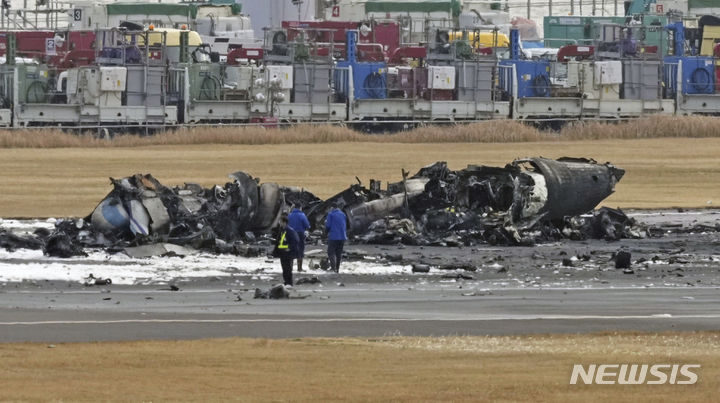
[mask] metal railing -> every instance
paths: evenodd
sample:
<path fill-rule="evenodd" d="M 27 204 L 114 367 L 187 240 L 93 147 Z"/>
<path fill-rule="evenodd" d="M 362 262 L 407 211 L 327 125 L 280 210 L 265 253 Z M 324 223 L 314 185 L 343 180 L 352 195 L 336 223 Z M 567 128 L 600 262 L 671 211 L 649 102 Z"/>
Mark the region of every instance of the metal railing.
<path fill-rule="evenodd" d="M 0 29 L 30 30 L 54 30 L 62 28 L 66 29 L 70 22 L 70 18 L 69 13 L 72 9 L 72 3 L 65 0 L 46 0 L 42 1 L 24 0 L 22 7 L 17 8 L 12 6 L 0 8 Z M 29 1 L 33 6 L 28 6 Z"/>

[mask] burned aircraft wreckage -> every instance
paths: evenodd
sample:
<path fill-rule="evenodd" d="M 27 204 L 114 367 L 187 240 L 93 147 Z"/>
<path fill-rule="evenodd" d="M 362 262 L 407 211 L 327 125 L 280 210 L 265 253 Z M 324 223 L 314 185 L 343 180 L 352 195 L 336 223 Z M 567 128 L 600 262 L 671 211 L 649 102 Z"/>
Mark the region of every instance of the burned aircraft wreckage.
<path fill-rule="evenodd" d="M 593 212 L 594 208 L 613 192 L 624 171 L 608 163 L 600 164 L 588 159 L 564 158 L 554 160 L 543 158 L 518 159 L 504 167 L 472 166 L 453 172 L 443 161 L 427 166 L 412 177 L 403 171 L 403 181 L 388 184 L 385 190 L 373 179 L 367 188 L 359 182 L 325 201 L 302 189 L 263 183 L 242 171 L 230 174 L 231 181 L 222 186 L 207 188 L 194 184 L 171 188 L 164 185 L 150 175 L 136 175 L 121 179 L 111 179 L 113 189 L 85 219 L 60 220 L 52 234 L 37 234 L 34 245 L 43 245 L 46 255 L 67 256 L 82 254 L 85 247 L 104 248 L 112 252 L 145 245 L 176 245 L 220 253 L 234 253 L 248 256 L 264 254 L 272 232 L 282 214 L 295 206 L 305 211 L 313 227 L 312 238 L 321 238 L 325 214 L 336 205 L 347 213 L 349 235 L 355 242 L 381 244 L 431 245 L 454 246 L 480 244 L 531 245 L 537 242 L 571 239 L 602 238 L 612 240 L 643 235 L 621 211 L 604 208 Z M 169 253 L 173 251 L 171 247 L 159 249 Z"/>

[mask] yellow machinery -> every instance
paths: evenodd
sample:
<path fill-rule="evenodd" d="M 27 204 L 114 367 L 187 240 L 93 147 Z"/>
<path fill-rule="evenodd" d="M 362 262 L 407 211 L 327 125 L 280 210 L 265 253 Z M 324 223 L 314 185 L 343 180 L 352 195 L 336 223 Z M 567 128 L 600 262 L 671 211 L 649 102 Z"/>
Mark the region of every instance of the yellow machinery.
<path fill-rule="evenodd" d="M 160 44 L 163 42 L 162 34 L 165 33 L 165 47 L 180 47 L 180 33 L 185 30 L 170 28 L 154 28 L 147 34 L 151 45 Z M 196 47 L 202 45 L 202 39 L 199 33 L 195 31 L 188 31 L 188 47 Z M 144 38 L 142 35 L 138 35 L 136 41 L 137 45 L 141 46 L 144 45 Z"/>
<path fill-rule="evenodd" d="M 503 48 L 509 47 L 510 42 L 508 36 L 505 34 L 497 32 L 464 31 L 451 31 L 449 34 L 449 38 L 451 42 L 458 40 L 466 40 L 476 48 L 498 47 Z M 467 37 L 462 36 L 466 33 Z"/>
<path fill-rule="evenodd" d="M 717 44 L 720 43 L 720 26 L 714 26 L 706 25 L 703 29 L 703 35 L 700 54 L 703 56 L 713 56 L 714 49 Z"/>

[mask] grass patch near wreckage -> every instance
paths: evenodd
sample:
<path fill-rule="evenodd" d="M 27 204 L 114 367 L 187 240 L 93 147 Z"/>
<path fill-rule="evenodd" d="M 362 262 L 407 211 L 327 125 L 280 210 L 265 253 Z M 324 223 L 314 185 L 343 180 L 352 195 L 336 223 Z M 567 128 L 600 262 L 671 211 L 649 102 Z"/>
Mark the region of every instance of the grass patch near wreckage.
<path fill-rule="evenodd" d="M 0 217 L 47 217 L 86 216 L 111 188 L 107 177 L 122 177 L 137 173 L 151 173 L 164 184 L 172 186 L 191 181 L 206 186 L 226 183 L 228 173 L 243 170 L 265 181 L 304 187 L 321 197 L 328 197 L 354 183 L 356 176 L 366 183 L 371 178 L 395 182 L 401 178 L 400 172 L 403 168 L 413 173 L 424 165 L 440 160 L 448 161 L 451 168 L 460 169 L 470 164 L 502 166 L 518 157 L 539 156 L 554 158 L 565 156 L 591 157 L 601 162 L 609 161 L 628 171 L 611 197 L 603 204 L 612 207 L 660 208 L 665 207 L 712 207 L 720 203 L 720 138 L 672 138 L 640 139 L 555 140 L 517 143 L 487 143 L 475 142 L 453 143 L 344 142 L 252 145 L 228 144 L 151 145 L 139 147 L 0 148 Z"/>
<path fill-rule="evenodd" d="M 714 401 L 720 384 L 720 336 L 717 332 L 648 334 L 635 333 L 575 335 L 417 338 L 411 337 L 271 340 L 263 339 L 221 339 L 215 340 L 119 342 L 58 344 L 49 349 L 47 344 L 0 344 L 0 377 L 3 381 L 0 400 L 105 401 L 330 401 L 334 400 L 387 401 L 489 401 L 597 401 L 620 398 L 624 401 Z M 569 385 L 573 364 L 602 364 L 700 364 L 697 384 L 691 385 Z"/>

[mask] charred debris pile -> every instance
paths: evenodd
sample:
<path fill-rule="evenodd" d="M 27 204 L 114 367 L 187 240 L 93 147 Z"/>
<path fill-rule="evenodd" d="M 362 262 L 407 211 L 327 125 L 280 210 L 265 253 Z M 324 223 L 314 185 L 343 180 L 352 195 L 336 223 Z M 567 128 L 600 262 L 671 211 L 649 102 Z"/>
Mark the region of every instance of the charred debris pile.
<path fill-rule="evenodd" d="M 593 211 L 596 206 L 613 192 L 624 171 L 608 163 L 600 164 L 588 159 L 566 158 L 557 159 L 530 158 L 517 160 L 503 167 L 472 165 L 457 171 L 450 170 L 443 161 L 425 167 L 412 176 L 403 171 L 401 181 L 389 184 L 383 190 L 379 181 L 371 180 L 367 188 L 359 182 L 327 200 L 322 200 L 303 189 L 264 183 L 243 172 L 230 174 L 231 181 L 222 186 L 207 188 L 194 184 L 171 188 L 164 185 L 150 175 L 136 175 L 121 179 L 111 179 L 113 189 L 85 219 L 58 221 L 54 233 L 7 239 L 11 234 L 0 235 L 0 242 L 12 248 L 24 244 L 43 248 L 46 254 L 56 256 L 81 255 L 84 247 L 98 247 L 113 251 L 124 251 L 132 256 L 181 253 L 184 248 L 252 256 L 263 255 L 282 213 L 298 207 L 305 211 L 313 227 L 311 238 L 321 238 L 325 214 L 336 205 L 347 213 L 349 237 L 359 243 L 452 246 L 481 244 L 526 245 L 563 239 L 579 240 L 593 238 L 613 240 L 646 236 L 647 230 L 639 227 L 620 210 L 604 208 Z"/>

